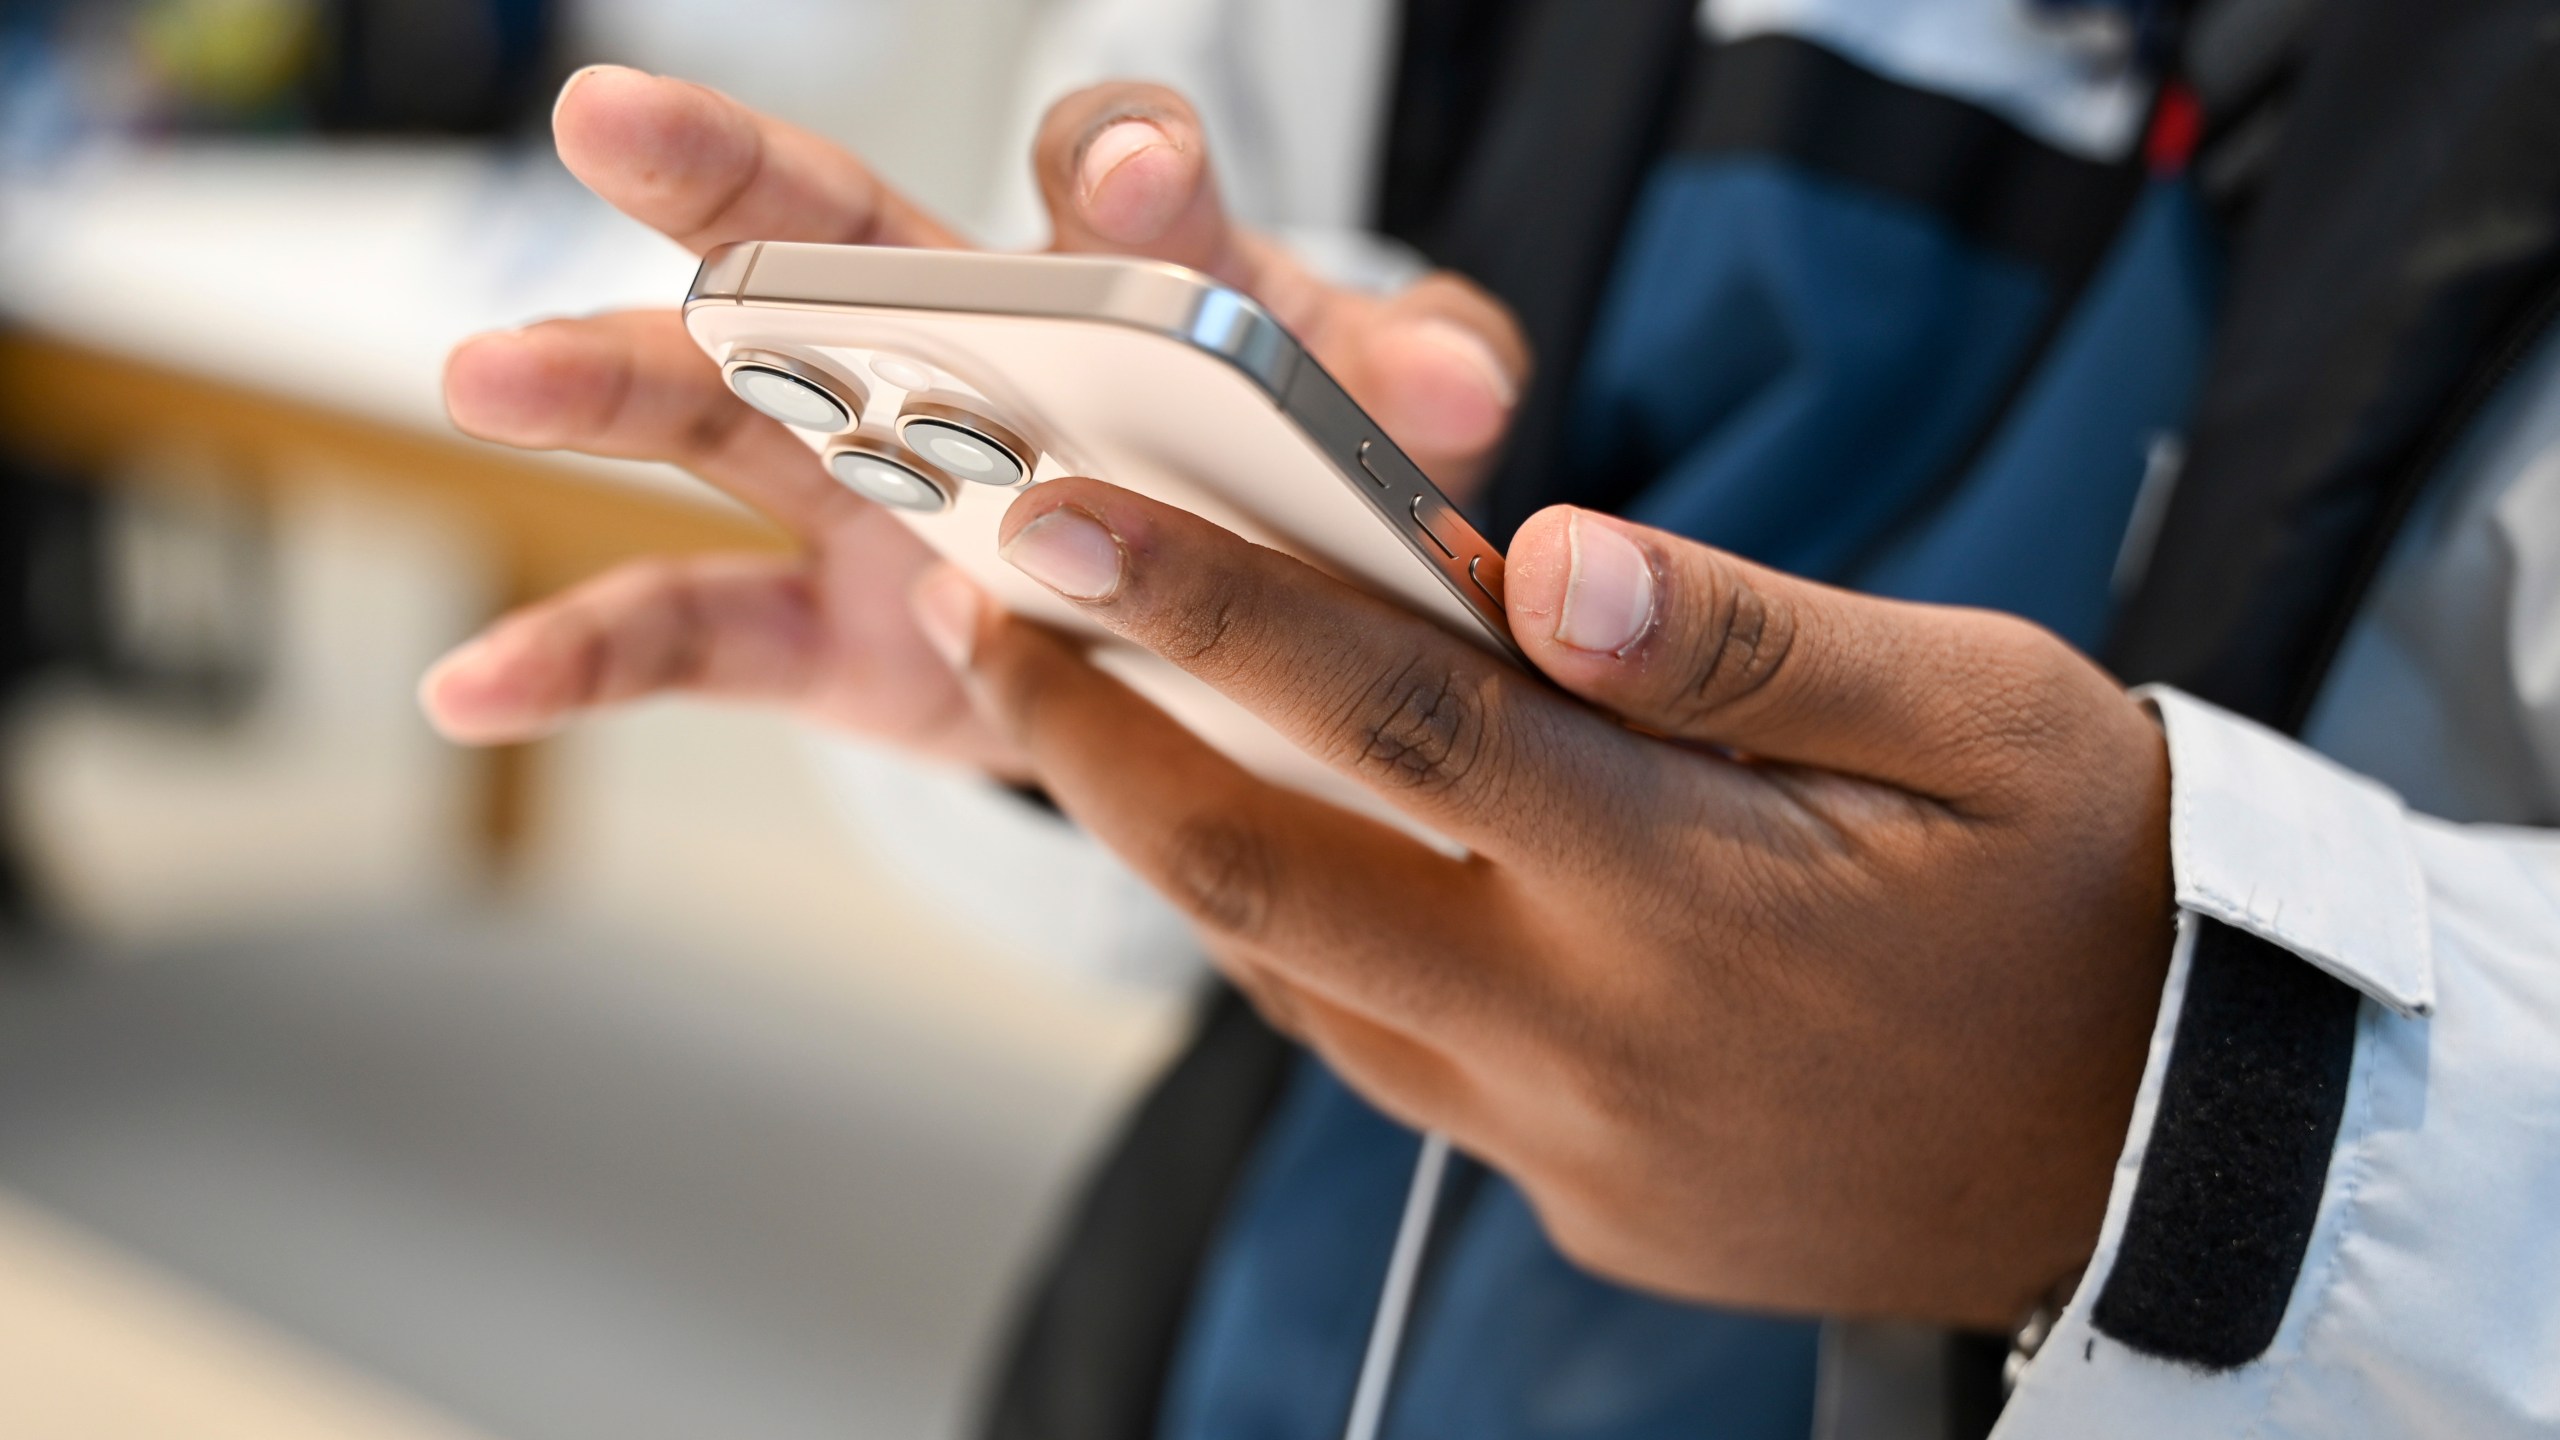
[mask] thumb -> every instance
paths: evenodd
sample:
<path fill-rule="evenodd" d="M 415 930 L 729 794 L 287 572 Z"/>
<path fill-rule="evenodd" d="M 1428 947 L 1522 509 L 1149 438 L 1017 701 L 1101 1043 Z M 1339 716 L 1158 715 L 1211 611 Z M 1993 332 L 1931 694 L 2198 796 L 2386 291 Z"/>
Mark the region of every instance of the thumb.
<path fill-rule="evenodd" d="M 1231 225 L 1221 200 L 1198 115 L 1179 94 L 1163 86 L 1114 81 L 1077 91 L 1059 100 L 1045 115 L 1034 145 L 1034 170 L 1052 222 L 1055 249 L 1068 252 L 1131 254 L 1196 268 L 1251 294 L 1262 290 L 1264 254 Z"/>
<path fill-rule="evenodd" d="M 1508 608 L 1516 640 L 1533 662 L 1559 684 L 1638 727 L 1679 739 L 1864 777 L 1949 802 L 2000 792 L 2026 755 L 2073 748 L 2091 729 L 2140 719 L 2113 680 L 2062 641 L 2028 622 L 1995 612 L 1882 600 L 1802 580 L 1660 531 L 1569 507 L 1554 507 L 1531 518 L 1516 536 L 1506 564 Z"/>
<path fill-rule="evenodd" d="M 1115 81 L 1070 94 L 1048 111 L 1035 144 L 1035 168 L 1059 251 L 1137 255 L 1186 265 L 1248 294 L 1297 336 L 1426 473 L 1463 500 L 1486 470 L 1507 429 L 1531 362 L 1525 340 L 1509 313 L 1486 292 L 1456 276 L 1439 272 L 1388 299 L 1326 282 L 1272 242 L 1232 222 L 1222 202 L 1198 113 L 1177 93 L 1161 86 Z"/>

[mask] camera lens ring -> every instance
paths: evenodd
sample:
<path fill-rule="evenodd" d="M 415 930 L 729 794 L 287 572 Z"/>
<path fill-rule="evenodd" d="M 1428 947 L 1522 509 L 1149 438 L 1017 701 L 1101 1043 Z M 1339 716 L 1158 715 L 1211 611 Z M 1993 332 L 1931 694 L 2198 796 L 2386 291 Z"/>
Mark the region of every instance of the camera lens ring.
<path fill-rule="evenodd" d="M 901 442 L 935 468 L 963 480 L 1004 488 L 1018 487 L 1031 476 L 1037 452 L 1015 432 L 972 411 L 940 400 L 910 399 L 903 408 L 897 426 Z"/>
<path fill-rule="evenodd" d="M 723 366 L 723 379 L 733 393 L 758 412 L 797 429 L 824 434 L 841 433 L 857 425 L 867 397 L 860 384 L 794 357 L 768 351 L 742 350 L 729 357 Z"/>
<path fill-rule="evenodd" d="M 837 481 L 860 496 L 887 507 L 917 514 L 937 514 L 951 506 L 952 497 L 947 487 L 927 470 L 868 446 L 846 446 L 827 453 L 826 468 Z"/>

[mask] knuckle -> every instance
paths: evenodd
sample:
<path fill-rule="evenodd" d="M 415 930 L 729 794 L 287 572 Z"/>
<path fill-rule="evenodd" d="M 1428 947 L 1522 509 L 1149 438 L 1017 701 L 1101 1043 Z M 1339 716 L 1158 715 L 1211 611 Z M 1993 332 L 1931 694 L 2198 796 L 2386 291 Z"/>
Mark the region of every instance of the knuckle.
<path fill-rule="evenodd" d="M 1229 671 L 1237 667 L 1236 626 L 1242 604 L 1235 579 L 1221 575 L 1202 582 L 1196 595 L 1161 609 L 1151 641 L 1164 657 L 1187 669 Z"/>
<path fill-rule="evenodd" d="M 683 652 L 692 642 L 676 632 L 686 618 L 677 600 L 683 585 L 678 567 L 666 559 L 652 558 L 630 562 L 602 577 L 577 594 L 561 613 L 562 693 L 571 703 L 583 705 L 613 702 L 666 687 L 679 667 L 687 662 Z"/>
<path fill-rule="evenodd" d="M 1787 671 L 1797 648 L 1798 618 L 1793 607 L 1752 583 L 1730 560 L 1718 554 L 1707 559 L 1705 617 L 1687 638 L 1673 672 L 1672 719 L 1685 724 L 1702 724 L 1763 694 Z"/>
<path fill-rule="evenodd" d="M 1185 820 L 1169 838 L 1165 869 L 1172 899 L 1190 918 L 1222 937 L 1249 943 L 1267 934 L 1278 899 L 1278 859 L 1265 835 L 1220 813 L 1202 813 Z"/>
<path fill-rule="evenodd" d="M 752 120 L 714 101 L 717 118 L 713 144 L 698 161 L 697 175 L 709 170 L 719 177 L 694 194 L 691 205 L 680 204 L 669 228 L 687 239 L 711 235 L 747 205 L 764 179 L 769 157 L 764 137 Z"/>
<path fill-rule="evenodd" d="M 580 707 L 598 703 L 604 696 L 610 672 L 613 650 L 611 635 L 596 617 L 583 609 L 572 609 L 561 615 L 559 683 L 555 692 L 563 706 Z"/>
<path fill-rule="evenodd" d="M 896 207 L 891 194 L 883 182 L 866 170 L 857 167 L 837 180 L 836 201 L 840 209 L 833 228 L 835 244 L 881 244 L 892 230 Z"/>
<path fill-rule="evenodd" d="M 561 328 L 552 347 L 554 374 L 569 383 L 558 387 L 566 393 L 548 420 L 542 442 L 552 446 L 577 447 L 601 442 L 610 444 L 615 434 L 633 423 L 641 389 L 637 356 L 610 334 L 596 329 L 572 328 L 581 322 L 555 321 Z"/>
<path fill-rule="evenodd" d="M 1490 709 L 1483 692 L 1466 676 L 1419 656 L 1378 677 L 1358 694 L 1339 730 L 1358 770 L 1376 782 L 1396 789 L 1426 794 L 1446 792 L 1463 784 L 1475 774 L 1486 749 Z"/>
<path fill-rule="evenodd" d="M 709 621 L 696 583 L 680 566 L 660 562 L 649 576 L 664 611 L 639 679 L 643 691 L 688 688 L 703 681 L 712 653 Z"/>
<path fill-rule="evenodd" d="M 751 421 L 761 418 L 721 386 L 704 387 L 695 403 L 677 418 L 672 443 L 677 458 L 688 465 L 701 465 L 725 453 L 746 431 Z"/>
<path fill-rule="evenodd" d="M 1304 610 L 1289 588 L 1246 567 L 1161 565 L 1150 555 L 1132 566 L 1142 576 L 1118 613 L 1131 634 L 1157 654 L 1214 685 L 1233 687 L 1261 702 L 1284 705 L 1302 694 L 1306 677 L 1317 671 L 1332 631 L 1322 626 L 1302 627 L 1296 622 Z"/>

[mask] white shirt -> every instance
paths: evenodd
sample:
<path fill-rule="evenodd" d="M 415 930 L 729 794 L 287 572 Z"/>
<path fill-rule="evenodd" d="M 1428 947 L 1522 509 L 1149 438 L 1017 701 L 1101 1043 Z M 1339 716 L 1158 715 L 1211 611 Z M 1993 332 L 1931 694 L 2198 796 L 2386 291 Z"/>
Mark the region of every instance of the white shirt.
<path fill-rule="evenodd" d="M 2359 762 L 2368 775 L 2170 690 L 2151 694 L 2170 738 L 2174 863 L 2181 906 L 2263 935 L 2363 992 L 2356 1064 L 2313 1235 L 2274 1346 L 2255 1363 L 2214 1375 L 2147 1358 L 2095 1331 L 2088 1313 L 2115 1257 L 2160 1092 L 2193 940 L 2182 938 L 2154 1035 L 2150 1062 L 2092 1270 L 1994 1431 L 1998 1440 L 2171 1436 L 2239 1440 L 2484 1439 L 2560 1435 L 2560 832 L 2505 823 L 2560 819 L 2560 338 L 2551 339 L 2484 417 L 2408 530 L 2349 640 L 2307 732 L 2313 744 Z M 2374 775 L 2422 798 L 2441 815 L 2417 813 Z"/>

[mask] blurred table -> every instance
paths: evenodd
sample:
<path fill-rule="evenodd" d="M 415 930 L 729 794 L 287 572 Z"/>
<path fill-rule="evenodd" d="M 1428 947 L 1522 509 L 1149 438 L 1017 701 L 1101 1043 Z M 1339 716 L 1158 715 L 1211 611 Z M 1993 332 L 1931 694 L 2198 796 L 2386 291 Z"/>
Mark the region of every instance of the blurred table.
<path fill-rule="evenodd" d="M 265 1440 L 472 1440 L 464 1425 L 430 1414 L 284 1337 L 0 1192 L 0 1302 L 0 1429 L 20 1440 L 153 1440 L 176 1435 Z"/>
<path fill-rule="evenodd" d="M 597 203 L 548 157 L 464 147 L 276 144 L 180 146 L 92 153 L 0 189 L 0 435 L 24 453 L 110 478 L 155 455 L 204 454 L 225 481 L 271 491 L 302 485 L 356 485 L 427 497 L 467 523 L 487 553 L 496 610 L 548 593 L 634 555 L 713 548 L 780 548 L 783 537 L 747 512 L 666 467 L 507 451 L 460 437 L 444 420 L 438 383 L 445 352 L 463 335 L 556 314 L 675 303 L 691 272 L 690 256 Z M 498 868 L 522 850 L 532 825 L 535 748 L 492 751 L 479 769 L 478 841 Z"/>

